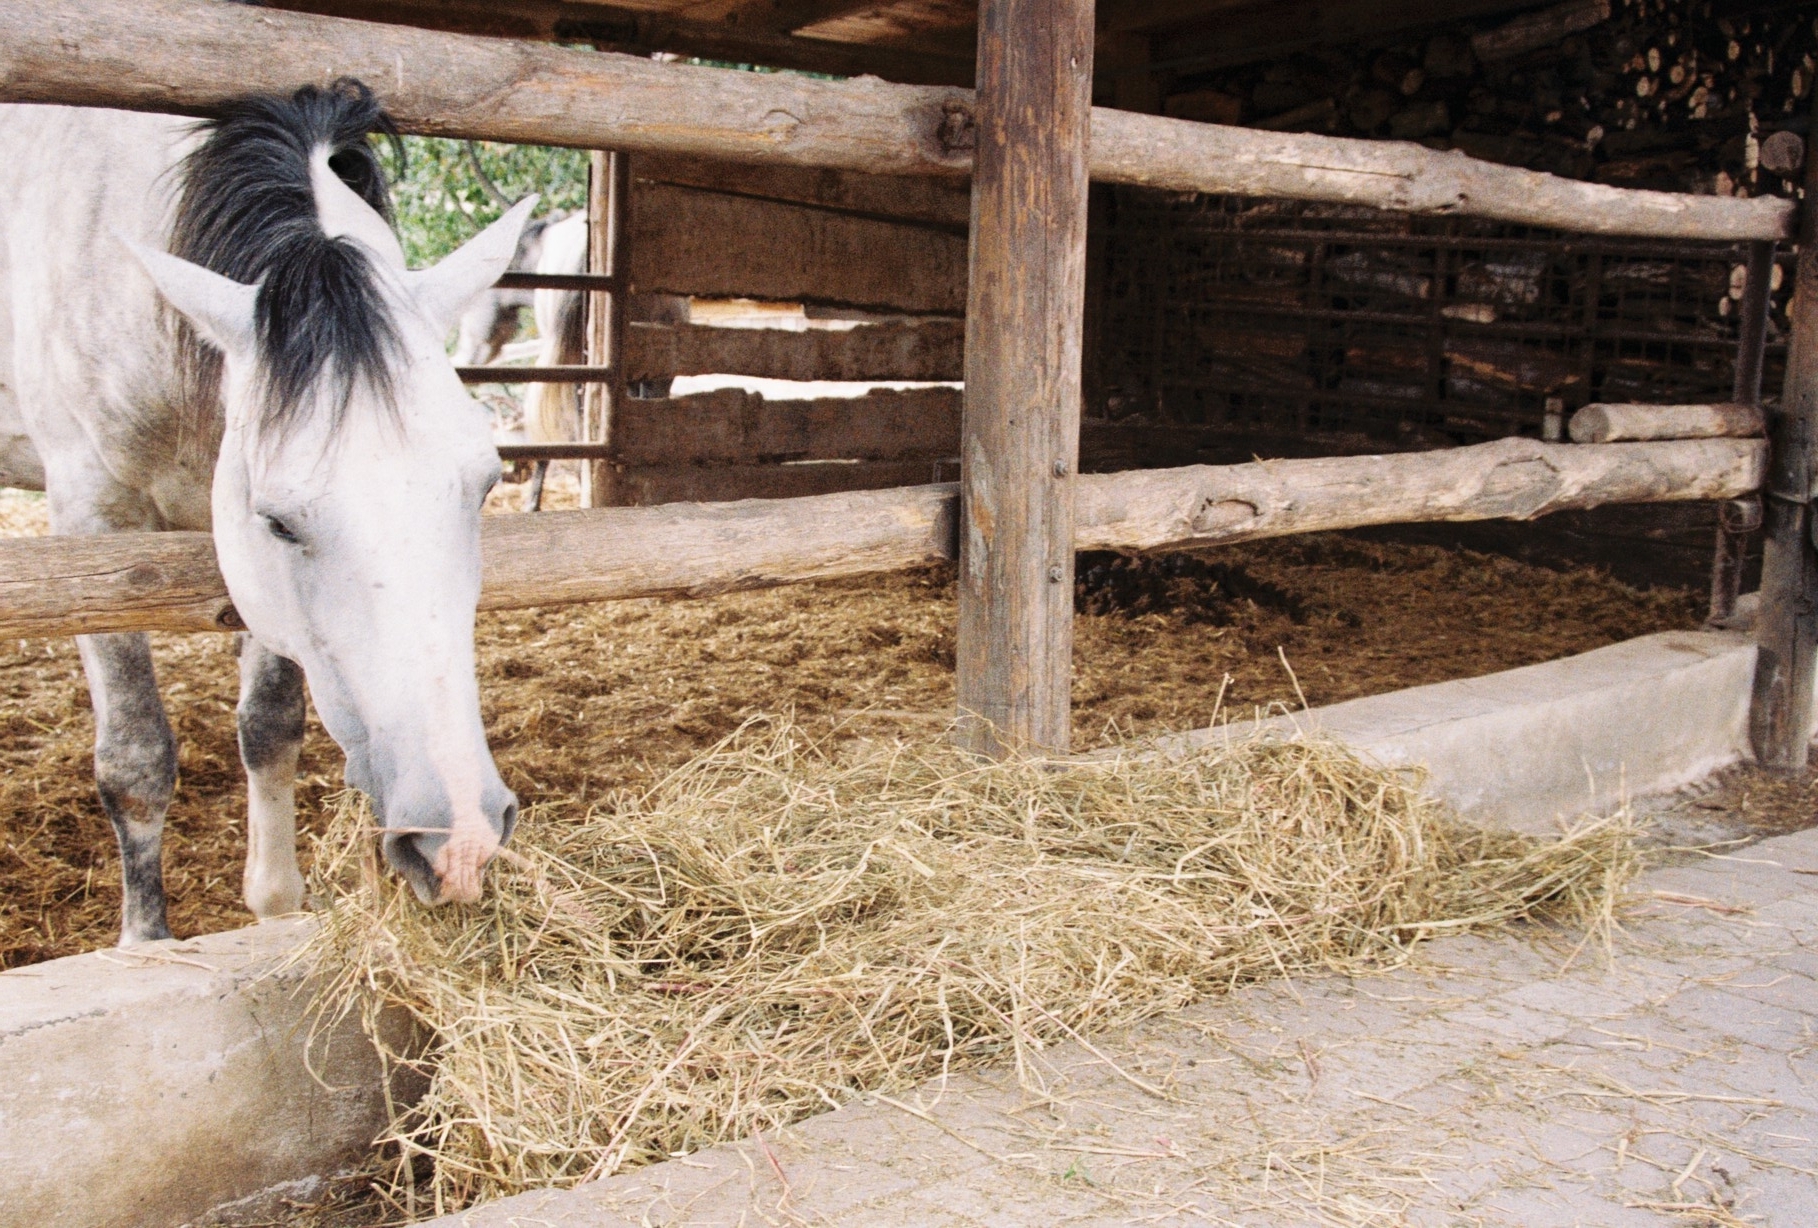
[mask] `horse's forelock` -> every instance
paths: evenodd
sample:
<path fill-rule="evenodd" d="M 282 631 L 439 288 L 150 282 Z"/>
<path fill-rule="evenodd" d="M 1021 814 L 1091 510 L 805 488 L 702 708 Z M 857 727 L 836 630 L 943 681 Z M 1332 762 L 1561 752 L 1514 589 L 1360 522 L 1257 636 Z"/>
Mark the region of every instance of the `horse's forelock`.
<path fill-rule="evenodd" d="M 273 261 L 257 296 L 255 321 L 261 359 L 259 377 L 265 425 L 282 430 L 303 410 L 319 380 L 332 381 L 324 390 L 338 420 L 361 383 L 384 405 L 395 408 L 394 366 L 402 346 L 369 250 L 353 240 L 310 238 L 295 243 L 293 251 Z"/>
<path fill-rule="evenodd" d="M 261 424 L 282 432 L 309 406 L 327 404 L 338 421 L 362 385 L 387 406 L 393 405 L 394 371 L 402 346 L 383 291 L 381 275 L 363 246 L 324 234 L 310 178 L 310 159 L 326 146 L 331 170 L 382 217 L 390 219 L 390 203 L 382 169 L 368 136 L 382 132 L 403 157 L 394 128 L 364 84 L 345 78 L 326 89 L 305 87 L 288 96 L 258 96 L 235 101 L 202 126 L 203 140 L 182 164 L 171 252 L 242 283 L 259 283 L 256 330 L 260 367 Z M 215 400 L 219 383 L 220 357 L 187 332 L 181 342 L 184 363 L 198 399 Z"/>

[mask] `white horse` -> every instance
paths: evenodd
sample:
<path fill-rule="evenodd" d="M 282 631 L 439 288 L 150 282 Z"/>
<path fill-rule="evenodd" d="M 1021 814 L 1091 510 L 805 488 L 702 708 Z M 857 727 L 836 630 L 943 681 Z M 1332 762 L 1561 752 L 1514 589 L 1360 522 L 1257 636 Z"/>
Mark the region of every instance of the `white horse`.
<path fill-rule="evenodd" d="M 520 308 L 531 307 L 538 334 L 537 366 L 572 365 L 584 362 L 583 293 L 569 290 L 487 290 L 461 314 L 452 360 L 457 366 L 490 364 L 518 332 Z M 589 229 L 587 216 L 555 214 L 527 225 L 510 268 L 514 271 L 561 274 L 583 274 L 588 268 Z M 527 437 L 533 442 L 563 442 L 579 438 L 579 403 L 573 385 L 533 383 L 526 397 L 524 418 Z"/>
<path fill-rule="evenodd" d="M 461 317 L 454 352 L 455 366 L 490 364 L 517 332 L 520 307 L 531 306 L 539 341 L 535 366 L 579 365 L 585 361 L 584 294 L 580 290 L 490 290 L 477 299 Z M 511 267 L 515 271 L 573 275 L 587 272 L 589 264 L 589 228 L 587 215 L 556 213 L 528 224 Z M 524 419 L 527 438 L 533 442 L 562 442 L 580 439 L 580 403 L 576 385 L 537 383 L 526 394 Z M 674 295 L 635 293 L 628 303 L 628 319 L 641 323 L 685 324 L 689 315 L 688 299 Z M 672 383 L 670 379 L 634 380 L 628 390 L 632 397 L 667 397 Z"/>
<path fill-rule="evenodd" d="M 477 297 L 462 314 L 458 323 L 451 360 L 455 366 L 485 365 L 495 361 L 504 347 L 514 339 L 519 329 L 521 309 L 534 307 L 534 292 L 530 290 L 490 288 Z M 559 210 L 544 217 L 531 220 L 524 228 L 508 270 L 514 272 L 545 271 L 542 267 L 547 231 L 568 216 Z"/>
<path fill-rule="evenodd" d="M 500 473 L 486 414 L 462 389 L 442 344 L 466 304 L 504 271 L 535 200 L 527 200 L 434 269 L 411 273 L 385 216 L 389 205 L 368 132 L 388 125 L 365 86 L 347 82 L 233 104 L 207 125 L 142 114 L 27 106 L 0 110 L 0 482 L 44 488 L 55 534 L 212 530 L 223 577 L 249 632 L 242 642 L 239 738 L 250 790 L 245 901 L 260 918 L 300 910 L 304 891 L 294 852 L 293 778 L 303 731 L 304 678 L 327 730 L 347 754 L 347 780 L 373 797 L 387 857 L 426 902 L 477 899 L 483 868 L 510 833 L 518 807 L 491 759 L 480 717 L 472 641 L 480 572 L 480 503 Z M 78 639 L 96 716 L 96 782 L 123 849 L 123 945 L 167 936 L 160 839 L 178 762 L 145 635 L 114 634 Z"/>

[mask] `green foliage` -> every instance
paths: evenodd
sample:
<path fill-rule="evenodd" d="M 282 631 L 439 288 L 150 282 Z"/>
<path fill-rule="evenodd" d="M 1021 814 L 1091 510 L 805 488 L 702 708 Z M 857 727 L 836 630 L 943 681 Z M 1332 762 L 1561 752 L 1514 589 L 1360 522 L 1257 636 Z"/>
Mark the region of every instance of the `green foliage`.
<path fill-rule="evenodd" d="M 710 59 L 698 57 L 689 57 L 684 62 L 692 66 L 710 67 L 764 74 L 777 74 L 798 76 L 822 80 L 844 80 L 845 78 L 831 74 L 807 70 L 780 68 L 754 64 Z"/>
<path fill-rule="evenodd" d="M 442 258 L 499 216 L 502 211 L 476 175 L 463 140 L 405 136 L 406 162 L 404 174 L 393 182 L 393 202 L 399 234 L 411 267 L 423 267 Z M 585 210 L 589 159 L 584 151 L 539 146 L 473 142 L 475 153 L 485 174 L 509 201 L 534 191 L 542 194 L 538 215 L 554 209 Z"/>
<path fill-rule="evenodd" d="M 406 171 L 392 183 L 395 216 L 402 244 L 411 267 L 421 267 L 439 260 L 498 217 L 503 210 L 476 175 L 464 141 L 405 136 Z M 542 194 L 538 215 L 558 209 L 574 212 L 586 209 L 589 158 L 585 151 L 481 141 L 471 143 L 484 173 L 507 199 L 515 201 L 532 190 Z M 794 71 L 691 58 L 689 64 L 762 73 Z M 804 72 L 795 75 L 834 80 L 829 74 Z"/>

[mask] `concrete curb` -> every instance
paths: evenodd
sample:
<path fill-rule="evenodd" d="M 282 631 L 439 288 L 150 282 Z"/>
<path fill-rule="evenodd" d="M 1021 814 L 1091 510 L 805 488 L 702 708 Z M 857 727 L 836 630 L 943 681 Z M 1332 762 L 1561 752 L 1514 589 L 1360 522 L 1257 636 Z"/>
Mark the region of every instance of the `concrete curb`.
<path fill-rule="evenodd" d="M 277 1197 L 307 1196 L 320 1180 L 357 1162 L 387 1121 L 377 1053 L 352 1019 L 314 1043 L 316 1081 L 304 1056 L 311 1025 L 300 973 L 267 974 L 303 939 L 312 922 L 296 918 L 200 938 L 76 956 L 0 973 L 0 1224 L 7 1228 L 83 1228 L 173 1225 L 196 1221 L 220 1207 L 242 1223 L 268 1218 Z"/>
<path fill-rule="evenodd" d="M 1748 714 L 1756 648 L 1749 638 L 1728 632 L 1667 632 L 1634 639 L 1572 657 L 1485 676 L 1396 691 L 1268 720 L 1186 733 L 1163 743 L 1172 748 L 1195 747 L 1264 730 L 1328 735 L 1386 766 L 1419 766 L 1425 770 L 1430 791 L 1473 820 L 1533 833 L 1555 832 L 1561 820 L 1613 810 L 1631 798 L 1674 790 L 1749 757 Z"/>

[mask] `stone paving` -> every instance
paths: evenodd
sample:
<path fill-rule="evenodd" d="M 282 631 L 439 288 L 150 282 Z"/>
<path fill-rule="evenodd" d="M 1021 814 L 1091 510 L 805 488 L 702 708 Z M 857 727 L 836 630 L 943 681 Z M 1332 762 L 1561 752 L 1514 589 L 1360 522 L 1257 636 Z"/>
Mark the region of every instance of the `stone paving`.
<path fill-rule="evenodd" d="M 1464 937 L 1429 944 L 1414 966 L 1372 978 L 1302 978 L 1249 988 L 1130 1032 L 1032 1055 L 1023 1065 L 950 1079 L 897 1099 L 873 1098 L 793 1127 L 562 1193 L 531 1194 L 434 1222 L 443 1228 L 603 1228 L 820 1224 L 955 1228 L 1110 1228 L 1114 1225 L 1494 1225 L 1518 1228 L 1734 1225 L 1818 1226 L 1818 830 L 1650 872 L 1635 887 L 1641 903 L 1607 950 L 1505 937 Z"/>

